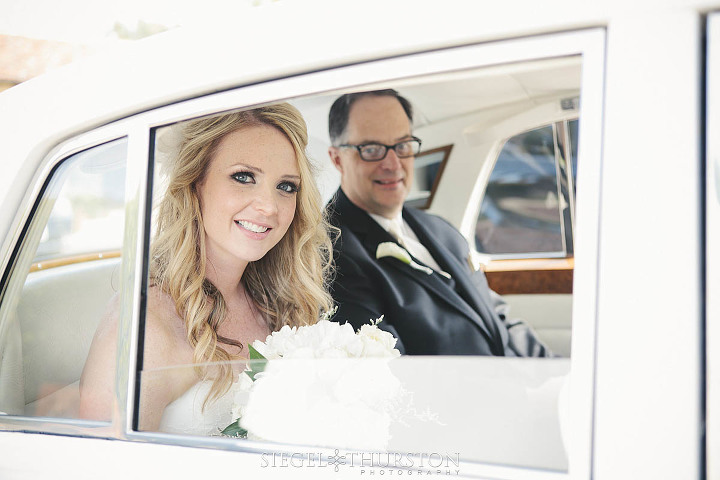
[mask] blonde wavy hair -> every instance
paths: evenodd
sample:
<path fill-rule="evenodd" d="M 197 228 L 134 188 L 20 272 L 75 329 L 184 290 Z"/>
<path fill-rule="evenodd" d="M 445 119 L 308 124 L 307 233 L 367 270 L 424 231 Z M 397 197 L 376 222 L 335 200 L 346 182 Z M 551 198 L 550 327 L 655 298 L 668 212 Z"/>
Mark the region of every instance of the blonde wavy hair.
<path fill-rule="evenodd" d="M 242 128 L 264 125 L 276 128 L 286 136 L 294 148 L 300 173 L 300 187 L 297 195 L 295 216 L 286 234 L 263 258 L 248 264 L 241 280 L 250 298 L 264 315 L 271 331 L 278 331 L 283 325 L 297 326 L 315 323 L 321 314 L 330 310 L 333 303 L 328 291 L 332 260 L 332 247 L 328 232 L 330 228 L 325 216 L 319 191 L 314 180 L 314 169 L 305 153 L 308 139 L 305 121 L 296 107 L 283 103 L 191 121 L 183 129 L 179 153 L 170 166 L 167 190 L 157 206 L 156 231 L 151 247 L 150 277 L 153 284 L 172 298 L 178 315 L 184 320 L 188 341 L 194 349 L 193 360 L 196 365 L 217 362 L 210 376 L 208 367 L 196 367 L 205 379 L 212 375 L 213 385 L 206 401 L 218 398 L 229 389 L 233 378 L 232 367 L 226 362 L 236 359 L 221 344 L 243 347 L 239 342 L 220 336 L 217 331 L 227 316 L 226 304 L 220 292 L 205 276 L 207 266 L 204 228 L 197 187 L 204 178 L 217 146 L 225 135 Z"/>

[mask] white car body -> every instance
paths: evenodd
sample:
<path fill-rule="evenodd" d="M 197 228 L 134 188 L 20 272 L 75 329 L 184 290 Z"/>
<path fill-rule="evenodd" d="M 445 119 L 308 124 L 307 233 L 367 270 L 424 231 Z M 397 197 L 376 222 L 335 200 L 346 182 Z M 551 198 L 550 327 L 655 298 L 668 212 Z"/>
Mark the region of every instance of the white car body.
<path fill-rule="evenodd" d="M 127 202 L 122 282 L 133 287 L 123 294 L 121 378 L 132 380 L 119 387 L 114 422 L 92 429 L 73 421 L 0 416 L 0 478 L 92 478 L 238 476 L 330 478 L 365 476 L 358 469 L 267 467 L 267 444 L 211 439 L 197 443 L 181 437 L 132 431 L 133 381 L 138 334 L 149 129 L 206 113 L 290 99 L 308 119 L 313 158 L 325 160 L 327 99 L 345 91 L 401 84 L 411 90 L 415 78 L 457 79 L 458 72 L 489 71 L 514 74 L 513 67 L 547 59 L 581 58 L 579 73 L 581 125 L 572 302 L 541 307 L 572 309 L 572 358 L 537 365 L 538 370 L 566 369 L 570 383 L 554 382 L 549 397 L 568 399 L 567 416 L 560 415 L 567 468 L 542 467 L 542 454 L 529 466 L 514 461 L 534 452 L 512 450 L 541 442 L 543 432 L 530 432 L 520 440 L 514 426 L 477 436 L 477 444 L 497 442 L 508 455 L 462 463 L 459 476 L 474 478 L 533 479 L 687 479 L 720 478 L 720 393 L 720 312 L 710 293 L 720 289 L 718 143 L 720 69 L 720 4 L 717 0 L 609 1 L 401 2 L 278 2 L 248 10 L 246 18 L 222 19 L 209 28 L 162 34 L 62 68 L 0 93 L 0 267 L 6 274 L 34 202 L 55 161 L 93 145 L 128 134 Z M 503 109 L 456 130 L 455 145 L 478 148 L 493 156 L 502 140 L 544 122 L 568 117 L 568 112 L 550 110 L 549 104 L 578 90 L 548 83 L 548 104 L 526 105 L 537 101 L 537 91 L 504 103 Z M 492 164 L 448 163 L 430 210 L 449 219 L 472 242 L 472 229 Z M 329 168 L 318 178 L 327 199 L 337 185 L 337 175 Z M 448 140 L 447 132 L 426 127 L 423 145 Z M 541 415 L 559 419 L 553 402 Z M 504 411 L 509 423 L 523 402 Z M 475 436 L 458 428 L 457 436 L 473 443 Z M 299 446 L 280 446 L 274 451 L 295 452 Z M 504 369 L 488 363 L 487 376 Z M 522 115 L 509 114 L 515 106 L 523 106 Z M 447 392 L 437 391 L 439 406 Z"/>

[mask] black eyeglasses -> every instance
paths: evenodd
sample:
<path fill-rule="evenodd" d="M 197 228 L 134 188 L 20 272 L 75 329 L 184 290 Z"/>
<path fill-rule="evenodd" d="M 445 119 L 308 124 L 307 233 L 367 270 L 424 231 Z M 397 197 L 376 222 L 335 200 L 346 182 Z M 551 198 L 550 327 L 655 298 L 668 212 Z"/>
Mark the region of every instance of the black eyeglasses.
<path fill-rule="evenodd" d="M 399 158 L 406 158 L 414 156 L 420 152 L 421 142 L 419 138 L 413 136 L 410 140 L 406 140 L 393 145 L 386 145 L 374 142 L 356 145 L 348 144 L 339 145 L 339 148 L 355 148 L 359 153 L 362 160 L 369 162 L 374 162 L 382 160 L 385 158 L 389 149 L 393 149 Z"/>

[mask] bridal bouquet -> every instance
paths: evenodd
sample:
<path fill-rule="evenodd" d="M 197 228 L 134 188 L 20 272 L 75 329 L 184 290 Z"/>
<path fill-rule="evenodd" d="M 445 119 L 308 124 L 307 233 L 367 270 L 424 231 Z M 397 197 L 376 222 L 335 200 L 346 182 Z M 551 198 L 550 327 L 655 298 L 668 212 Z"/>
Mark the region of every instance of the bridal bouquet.
<path fill-rule="evenodd" d="M 284 327 L 268 336 L 264 342 L 255 341 L 250 348 L 250 365 L 240 376 L 232 418 L 238 418 L 222 432 L 226 435 L 308 445 L 376 449 L 385 449 L 390 438 L 389 427 L 394 415 L 401 407 L 402 386 L 389 369 L 388 361 L 401 355 L 395 347 L 396 339 L 389 333 L 377 328 L 381 318 L 369 325 L 363 325 L 356 333 L 350 324 L 342 324 L 324 319 L 313 325 L 298 327 Z"/>

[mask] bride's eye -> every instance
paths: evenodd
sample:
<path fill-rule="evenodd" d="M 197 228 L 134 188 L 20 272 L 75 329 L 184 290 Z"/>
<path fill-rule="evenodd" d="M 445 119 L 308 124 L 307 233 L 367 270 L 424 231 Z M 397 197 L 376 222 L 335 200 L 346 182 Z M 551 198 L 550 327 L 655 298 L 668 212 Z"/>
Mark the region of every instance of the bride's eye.
<path fill-rule="evenodd" d="M 239 183 L 243 184 L 254 183 L 255 183 L 255 180 L 254 175 L 250 172 L 237 172 L 233 174 L 232 173 L 231 178 L 232 178 Z"/>
<path fill-rule="evenodd" d="M 295 193 L 299 190 L 299 186 L 296 184 L 292 182 L 281 182 L 278 186 L 277 188 L 286 193 Z"/>

